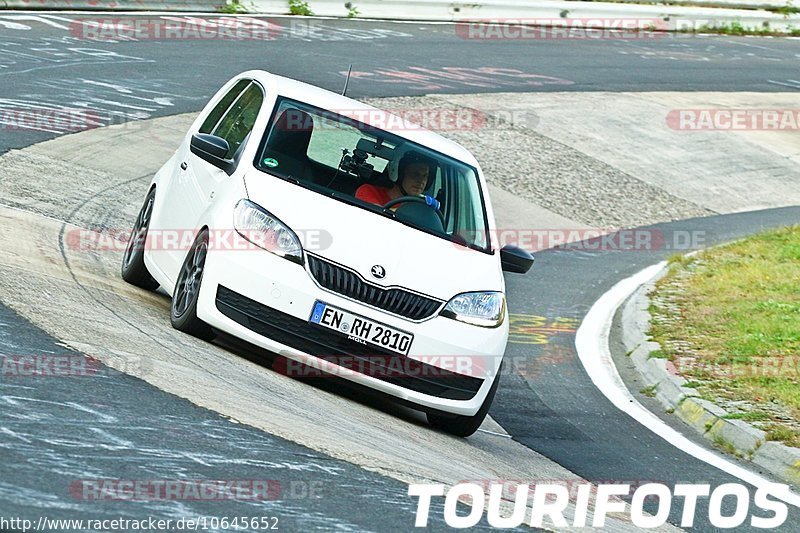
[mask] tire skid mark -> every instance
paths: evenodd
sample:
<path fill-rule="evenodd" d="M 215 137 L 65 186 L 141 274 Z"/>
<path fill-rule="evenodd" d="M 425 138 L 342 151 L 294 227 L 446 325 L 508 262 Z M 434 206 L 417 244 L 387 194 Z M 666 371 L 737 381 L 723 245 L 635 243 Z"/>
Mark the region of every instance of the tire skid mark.
<path fill-rule="evenodd" d="M 123 317 L 114 309 L 96 297 L 93 291 L 79 280 L 72 268 L 65 245 L 65 235 L 67 226 L 76 213 L 91 202 L 108 193 L 122 186 L 150 178 L 149 174 L 123 181 L 103 189 L 92 195 L 76 207 L 67 215 L 66 220 L 62 223 L 58 238 L 60 251 L 63 262 L 74 282 L 79 287 L 94 301 L 108 311 L 120 321 L 144 336 L 149 336 L 147 332 L 131 321 Z M 168 346 L 156 338 L 150 337 L 152 341 L 184 361 L 189 365 L 210 373 L 228 385 L 236 387 L 237 383 L 225 379 L 211 369 L 204 366 Z"/>

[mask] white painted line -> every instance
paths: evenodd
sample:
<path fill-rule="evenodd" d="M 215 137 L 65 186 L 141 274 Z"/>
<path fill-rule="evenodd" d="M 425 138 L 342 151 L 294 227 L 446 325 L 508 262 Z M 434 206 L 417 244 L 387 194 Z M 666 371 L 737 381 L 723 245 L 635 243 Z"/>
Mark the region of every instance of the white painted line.
<path fill-rule="evenodd" d="M 767 80 L 768 83 L 774 84 L 776 85 L 789 87 L 793 88 L 800 89 L 800 83 L 795 80 L 786 80 L 789 82 L 795 82 L 793 83 L 786 83 L 778 81 L 772 80 Z"/>
<path fill-rule="evenodd" d="M 480 432 L 499 437 L 511 439 L 513 438 L 511 435 L 507 434 L 500 433 L 492 431 L 479 428 L 477 431 Z"/>
<path fill-rule="evenodd" d="M 12 20 L 20 20 L 27 21 L 38 22 L 60 29 L 68 30 L 69 27 L 52 21 L 40 16 L 26 15 L 4 15 L 2 18 Z"/>
<path fill-rule="evenodd" d="M 13 22 L 8 21 L 0 20 L 0 26 L 4 27 L 8 29 L 19 30 L 31 30 L 32 27 L 21 24 Z"/>
<path fill-rule="evenodd" d="M 575 343 L 579 358 L 589 376 L 597 388 L 619 409 L 678 449 L 724 472 L 758 488 L 763 488 L 769 491 L 774 497 L 794 506 L 800 507 L 800 497 L 788 490 L 788 486 L 777 484 L 736 464 L 693 442 L 658 418 L 639 403 L 626 387 L 612 360 L 608 341 L 613 318 L 619 306 L 641 285 L 653 278 L 667 263 L 661 262 L 619 282 L 607 292 L 592 306 L 577 331 Z"/>
<path fill-rule="evenodd" d="M 62 134 L 66 133 L 65 131 L 49 129 L 41 127 L 31 125 L 27 125 L 23 128 L 19 127 L 18 123 L 14 121 L 8 121 L 0 120 L 0 126 L 7 126 L 11 129 L 15 129 L 20 130 L 24 129 L 30 131 L 39 131 L 54 134 Z"/>
<path fill-rule="evenodd" d="M 59 20 L 71 23 L 75 20 L 73 19 L 72 19 L 55 15 L 51 14 L 43 14 L 42 17 L 44 17 L 55 20 Z"/>

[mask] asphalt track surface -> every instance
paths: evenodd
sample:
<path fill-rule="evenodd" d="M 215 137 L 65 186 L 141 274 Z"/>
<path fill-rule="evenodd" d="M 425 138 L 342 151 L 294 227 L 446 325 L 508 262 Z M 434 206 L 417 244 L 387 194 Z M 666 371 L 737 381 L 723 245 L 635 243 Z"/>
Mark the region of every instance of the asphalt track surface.
<path fill-rule="evenodd" d="M 284 18 L 265 19 L 277 27 L 270 40 L 115 40 L 85 31 L 81 21 L 104 20 L 121 15 L 37 15 L 38 20 L 19 20 L 0 12 L 0 105 L 10 110 L 38 102 L 65 107 L 88 105 L 106 123 L 199 110 L 224 81 L 246 69 L 263 69 L 339 92 L 344 85 L 344 74 L 352 62 L 354 74 L 347 95 L 365 97 L 504 91 L 783 91 L 800 88 L 797 71 L 799 45 L 796 40 L 654 34 L 649 38 L 498 40 L 470 40 L 453 24 L 412 24 Z M 53 136 L 46 132 L 0 132 L 0 151 L 26 146 Z M 3 27 L 3 21 L 30 28 L 26 30 Z"/>
<path fill-rule="evenodd" d="M 413 523 L 416 501 L 407 496 L 407 485 L 250 427 L 233 423 L 224 417 L 166 393 L 143 381 L 90 361 L 86 364 L 97 373 L 71 379 L 14 376 L 0 381 L 0 430 L 0 455 L 4 464 L 0 485 L 0 516 L 26 518 L 36 523 L 41 516 L 51 520 L 79 518 L 98 520 L 154 518 L 158 519 L 230 517 L 268 518 L 267 524 L 283 531 L 341 530 L 354 531 L 406 530 Z M 244 480 L 268 487 L 253 498 L 187 499 L 120 499 L 100 496 L 81 482 L 95 480 L 175 480 L 177 475 L 189 480 Z M 0 306 L 0 354 L 69 354 L 63 346 L 6 308 Z M 443 500 L 432 501 L 430 528 L 436 531 L 449 530 L 443 519 Z M 484 522 L 478 529 L 490 530 Z"/>
<path fill-rule="evenodd" d="M 708 483 L 713 487 L 736 479 L 678 450 L 613 406 L 591 382 L 575 352 L 574 333 L 566 332 L 543 345 L 510 343 L 505 356 L 512 361 L 534 360 L 522 366 L 526 371 L 504 377 L 490 414 L 518 441 L 591 481 L 639 484 L 654 482 L 671 486 L 677 483 Z M 651 250 L 595 249 L 598 240 L 537 253 L 534 276 L 506 276 L 511 312 L 547 316 L 551 321 L 557 318 L 573 318 L 580 322 L 593 303 L 619 281 L 680 251 L 689 252 L 681 244 L 688 232 L 702 237 L 702 248 L 734 239 L 771 227 L 800 223 L 800 208 L 782 208 L 769 210 L 694 219 L 656 225 L 640 229 L 658 236 L 653 242 L 664 242 Z M 714 529 L 703 516 L 708 517 L 707 508 L 699 503 L 697 531 L 710 531 Z M 800 510 L 792 507 L 784 531 L 795 531 L 800 520 Z M 679 508 L 673 508 L 671 520 L 679 520 Z"/>
<path fill-rule="evenodd" d="M 796 41 L 737 38 L 665 37 L 648 41 L 471 41 L 459 38 L 450 25 L 402 25 L 372 22 L 324 21 L 331 38 L 281 38 L 267 42 L 141 41 L 80 43 L 62 29 L 30 21 L 30 31 L 0 29 L 3 101 L 5 107 L 38 102 L 64 106 L 83 100 L 107 105 L 109 122 L 133 118 L 120 113 L 115 96 L 131 90 L 147 99 L 136 112 L 152 117 L 198 110 L 223 81 L 244 69 L 261 68 L 333 89 L 340 88 L 348 62 L 363 74 L 351 80 L 350 96 L 381 96 L 500 91 L 643 91 L 652 90 L 783 91 L 794 82 L 799 47 Z M 725 483 L 735 479 L 682 453 L 613 407 L 593 386 L 574 353 L 574 334 L 567 327 L 546 344 L 511 343 L 506 356 L 528 361 L 523 370 L 505 376 L 490 414 L 518 441 L 593 482 Z M 171 428 L 184 426 L 191 440 L 210 428 L 205 438 L 191 441 L 191 448 L 226 455 L 234 448 L 245 463 L 254 451 L 289 456 L 296 462 L 318 465 L 326 460 L 321 454 L 234 424 L 128 377 L 118 374 L 95 384 L 99 410 L 113 404 L 119 427 L 143 428 L 126 436 L 138 450 L 163 447 L 173 450 L 187 439 L 165 437 Z M 595 300 L 619 280 L 675 252 L 670 246 L 651 251 L 599 251 L 556 250 L 539 253 L 531 276 L 507 276 L 511 312 L 540 316 L 548 323 L 578 323 Z M 324 494 L 326 502 L 304 499 L 290 518 L 300 520 L 316 504 L 316 517 L 329 516 L 365 529 L 411 525 L 410 500 L 402 485 L 339 462 L 335 466 L 340 474 L 327 484 L 344 487 Z M 655 227 L 669 237 L 676 230 L 699 230 L 707 246 L 772 226 L 800 222 L 800 209 L 789 208 L 669 223 Z M 53 472 L 46 447 L 34 447 L 26 453 L 7 434 L 0 441 L 4 455 L 20 466 L 0 484 L 3 510 L 16 508 L 19 486 L 27 487 L 33 497 Z M 2 310 L 4 352 L 25 353 L 64 349 L 8 311 Z M 0 135 L 0 153 L 54 137 L 54 133 L 4 130 Z M 122 478 L 112 445 L 105 456 L 91 456 L 91 477 L 102 477 L 103 465 Z M 453 69 L 477 70 L 505 68 L 504 75 L 487 75 L 488 82 L 453 78 Z M 216 464 L 195 477 L 230 477 L 230 464 Z M 41 434 L 48 426 L 30 419 L 20 436 Z M 163 475 L 185 467 L 175 456 L 161 464 Z M 699 506 L 696 531 L 711 531 L 703 505 Z M 46 391 L 66 401 L 73 392 L 67 384 Z M 215 432 L 239 435 L 230 445 L 209 437 Z M 797 509 L 792 509 L 785 530 L 800 522 Z M 19 424 L 18 416 L 5 411 L 3 425 Z M 23 382 L 3 383 L 5 397 L 13 394 L 4 389 L 28 386 Z M 117 397 L 137 398 L 136 402 L 121 408 Z M 39 49 L 26 57 L 13 53 L 24 48 Z M 352 500 L 369 495 L 368 505 L 358 506 Z M 675 523 L 680 509 L 673 510 L 670 521 Z M 215 514 L 204 507 L 197 514 Z M 407 73 L 423 74 L 410 81 Z M 177 423 L 167 423 L 166 411 Z"/>

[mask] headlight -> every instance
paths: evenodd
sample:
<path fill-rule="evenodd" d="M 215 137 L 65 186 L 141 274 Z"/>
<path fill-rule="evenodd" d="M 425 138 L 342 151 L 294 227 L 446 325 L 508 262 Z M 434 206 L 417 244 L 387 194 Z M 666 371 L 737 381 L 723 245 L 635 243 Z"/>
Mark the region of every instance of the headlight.
<path fill-rule="evenodd" d="M 265 250 L 303 265 L 303 253 L 301 244 L 296 234 L 273 215 L 258 205 L 246 199 L 242 199 L 237 204 L 234 211 L 234 228 L 243 238 Z"/>
<path fill-rule="evenodd" d="M 505 299 L 502 292 L 474 292 L 460 294 L 451 299 L 440 314 L 443 316 L 471 324 L 484 327 L 497 327 L 502 323 L 505 315 Z"/>

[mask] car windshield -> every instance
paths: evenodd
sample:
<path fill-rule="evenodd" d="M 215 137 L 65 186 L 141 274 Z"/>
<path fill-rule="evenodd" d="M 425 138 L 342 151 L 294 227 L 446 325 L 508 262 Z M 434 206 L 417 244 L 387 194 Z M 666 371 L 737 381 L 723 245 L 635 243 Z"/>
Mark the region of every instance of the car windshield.
<path fill-rule="evenodd" d="M 402 223 L 460 244 L 486 252 L 491 251 L 484 203 L 476 170 L 468 165 L 383 130 L 369 126 L 357 120 L 358 111 L 336 113 L 282 97 L 278 102 L 271 124 L 262 141 L 255 164 L 258 169 L 339 200 L 374 211 Z M 394 205 L 386 203 L 401 197 Z"/>

